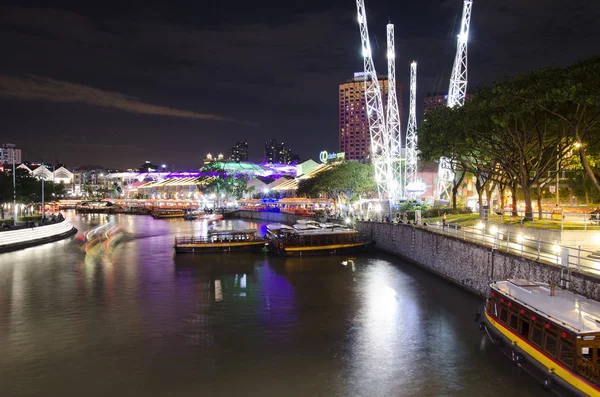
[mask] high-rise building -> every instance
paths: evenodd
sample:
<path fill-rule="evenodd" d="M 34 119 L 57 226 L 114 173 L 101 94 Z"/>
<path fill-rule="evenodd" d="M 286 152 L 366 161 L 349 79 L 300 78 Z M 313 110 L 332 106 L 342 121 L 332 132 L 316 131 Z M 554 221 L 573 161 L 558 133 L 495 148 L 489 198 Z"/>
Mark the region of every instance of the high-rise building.
<path fill-rule="evenodd" d="M 14 162 L 18 164 L 22 163 L 21 153 L 21 149 L 16 148 L 16 144 L 6 143 L 0 146 L 0 165 L 3 164 L 7 165 L 12 164 L 13 160 L 14 155 Z"/>
<path fill-rule="evenodd" d="M 284 142 L 279 143 L 276 139 L 272 139 L 265 143 L 265 153 L 264 162 L 269 163 L 290 164 L 299 157 L 292 153 L 291 149 L 287 148 L 286 147 Z"/>
<path fill-rule="evenodd" d="M 353 79 L 344 83 L 339 86 L 339 152 L 345 152 L 345 159 L 364 161 L 369 158 L 371 149 L 370 134 L 368 120 L 366 113 L 364 73 L 355 73 Z M 387 108 L 388 92 L 388 81 L 386 76 L 379 76 L 379 82 L 384 110 L 384 115 Z M 402 109 L 402 85 L 397 86 L 398 103 L 399 109 Z"/>
<path fill-rule="evenodd" d="M 246 142 L 242 142 L 236 141 L 234 145 L 232 146 L 231 151 L 231 155 L 230 160 L 233 162 L 243 162 L 248 161 L 248 143 Z"/>

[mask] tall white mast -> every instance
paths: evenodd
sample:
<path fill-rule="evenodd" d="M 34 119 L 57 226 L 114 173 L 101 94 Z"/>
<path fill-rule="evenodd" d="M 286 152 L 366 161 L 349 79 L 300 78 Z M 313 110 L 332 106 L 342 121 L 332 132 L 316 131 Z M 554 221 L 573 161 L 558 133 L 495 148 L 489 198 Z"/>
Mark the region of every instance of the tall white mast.
<path fill-rule="evenodd" d="M 402 147 L 401 134 L 401 124 L 396 88 L 395 63 L 394 24 L 387 24 L 387 48 L 388 70 L 388 89 L 387 116 L 386 122 L 388 138 L 387 139 L 390 144 L 390 160 L 392 175 L 392 186 L 389 187 L 393 191 L 392 198 L 397 199 L 405 197 L 404 190 L 405 185 L 403 175 L 402 158 L 401 145 Z"/>
<path fill-rule="evenodd" d="M 449 107 L 462 106 L 465 100 L 467 88 L 467 46 L 472 4 L 472 0 L 464 0 L 460 32 L 457 38 L 457 49 L 450 81 L 447 104 Z"/>
<path fill-rule="evenodd" d="M 357 8 L 358 20 L 360 28 L 365 77 L 365 96 L 366 108 L 371 140 L 371 160 L 375 167 L 375 174 L 378 190 L 380 200 L 388 199 L 392 199 L 390 188 L 392 184 L 390 165 L 389 145 L 382 102 L 381 92 L 372 57 L 371 48 L 369 38 L 364 0 L 356 0 Z"/>
<path fill-rule="evenodd" d="M 447 103 L 448 107 L 462 106 L 466 100 L 467 82 L 467 47 L 469 28 L 471 16 L 472 0 L 464 0 L 460 31 L 457 38 L 457 50 L 451 75 Z M 451 168 L 450 160 L 446 158 L 440 158 L 438 172 L 438 180 L 436 194 L 439 198 L 445 197 L 449 199 L 451 195 L 451 185 L 454 178 L 454 174 Z"/>
<path fill-rule="evenodd" d="M 408 198 L 409 195 L 406 188 L 407 185 L 416 183 L 417 165 L 417 134 L 416 111 L 416 85 L 417 63 L 413 61 L 410 66 L 410 93 L 409 116 L 407 125 L 406 140 L 406 161 L 405 184 L 404 191 Z"/>

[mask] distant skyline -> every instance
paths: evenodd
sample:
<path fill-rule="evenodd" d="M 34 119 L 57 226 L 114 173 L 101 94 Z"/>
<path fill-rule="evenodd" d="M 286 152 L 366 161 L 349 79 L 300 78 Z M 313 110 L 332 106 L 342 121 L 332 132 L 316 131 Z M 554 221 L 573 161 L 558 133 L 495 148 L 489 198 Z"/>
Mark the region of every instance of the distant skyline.
<path fill-rule="evenodd" d="M 23 160 L 66 163 L 70 168 L 93 163 L 113 168 L 137 167 L 145 161 L 174 164 L 178 168 L 198 168 L 207 153 L 227 153 L 235 141 L 248 141 L 250 161 L 262 161 L 264 143 L 274 137 L 303 158 L 317 159 L 321 150 L 335 151 L 338 146 L 338 85 L 363 69 L 355 1 L 251 2 L 236 1 L 195 4 L 179 1 L 151 5 L 128 1 L 114 5 L 68 1 L 49 5 L 46 1 L 6 1 L 0 8 L 0 45 L 3 50 L 0 66 L 0 143 L 16 143 L 23 151 Z M 469 89 L 516 73 L 548 66 L 564 66 L 600 53 L 600 2 L 581 0 L 508 0 L 500 3 L 474 0 L 469 42 Z M 404 2 L 366 1 L 370 34 L 378 73 L 386 75 L 385 48 L 385 24 L 395 23 L 397 81 L 405 87 L 403 95 L 407 99 L 409 63 L 418 61 L 418 114 L 426 92 L 446 91 L 455 51 L 457 26 L 462 9 L 462 0 Z M 405 129 L 406 110 L 401 118 Z"/>

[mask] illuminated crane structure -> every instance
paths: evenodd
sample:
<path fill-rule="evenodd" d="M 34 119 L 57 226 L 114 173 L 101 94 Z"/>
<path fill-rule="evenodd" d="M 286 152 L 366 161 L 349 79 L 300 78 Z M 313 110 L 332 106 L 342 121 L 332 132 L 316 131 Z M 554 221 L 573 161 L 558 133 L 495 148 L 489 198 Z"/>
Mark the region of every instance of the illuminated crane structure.
<path fill-rule="evenodd" d="M 417 193 L 418 190 L 416 186 L 417 162 L 417 135 L 416 112 L 416 83 L 417 63 L 413 61 L 410 66 L 410 91 L 409 114 L 406 133 L 406 149 L 405 176 L 404 182 L 405 184 L 404 191 L 407 198 L 410 198 Z"/>
<path fill-rule="evenodd" d="M 462 106 L 466 100 L 467 82 L 467 47 L 469 28 L 471 16 L 472 0 L 464 0 L 460 31 L 457 38 L 457 50 L 451 75 L 447 103 L 448 107 Z M 438 176 L 437 196 L 440 198 L 445 197 L 450 199 L 450 191 L 452 182 L 454 178 L 454 174 L 451 168 L 450 160 L 446 158 L 441 158 L 439 163 Z"/>
<path fill-rule="evenodd" d="M 374 66 L 369 38 L 364 0 L 357 0 L 357 11 L 361 37 L 362 53 L 364 59 L 365 89 L 365 97 L 367 117 L 369 125 L 371 144 L 371 160 L 375 168 L 375 176 L 380 200 L 389 199 L 387 200 L 394 201 L 394 192 L 392 180 L 392 175 L 389 138 L 386 125 L 379 82 Z"/>
<path fill-rule="evenodd" d="M 394 24 L 387 24 L 387 49 L 388 71 L 388 95 L 386 127 L 388 136 L 391 171 L 391 185 L 389 189 L 392 193 L 389 199 L 395 201 L 405 197 L 403 172 L 402 155 L 401 123 L 396 90 L 395 63 Z"/>

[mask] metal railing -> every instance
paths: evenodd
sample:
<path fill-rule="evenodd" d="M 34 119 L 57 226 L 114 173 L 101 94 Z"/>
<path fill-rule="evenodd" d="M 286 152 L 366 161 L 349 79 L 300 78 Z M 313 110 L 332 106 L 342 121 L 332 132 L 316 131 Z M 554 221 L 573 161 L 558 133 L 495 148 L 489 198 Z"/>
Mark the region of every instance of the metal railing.
<path fill-rule="evenodd" d="M 600 251 L 594 251 L 581 248 L 562 245 L 558 242 L 550 242 L 539 239 L 533 239 L 498 227 L 492 234 L 484 228 L 461 226 L 456 224 L 444 225 L 438 221 L 427 225 L 436 232 L 448 235 L 468 241 L 474 242 L 488 246 L 494 249 L 561 266 L 568 269 L 591 273 L 600 276 Z"/>
<path fill-rule="evenodd" d="M 539 211 L 534 211 L 532 219 L 526 222 L 524 220 L 525 214 L 523 210 L 511 211 L 513 210 L 482 210 L 481 215 L 482 220 L 493 223 L 502 224 L 508 224 L 524 226 L 533 226 L 539 228 L 554 229 L 563 230 L 567 229 L 572 230 L 600 230 L 600 211 L 569 212 L 565 211 L 560 207 L 550 211 L 545 211 L 541 213 L 541 220 Z"/>

